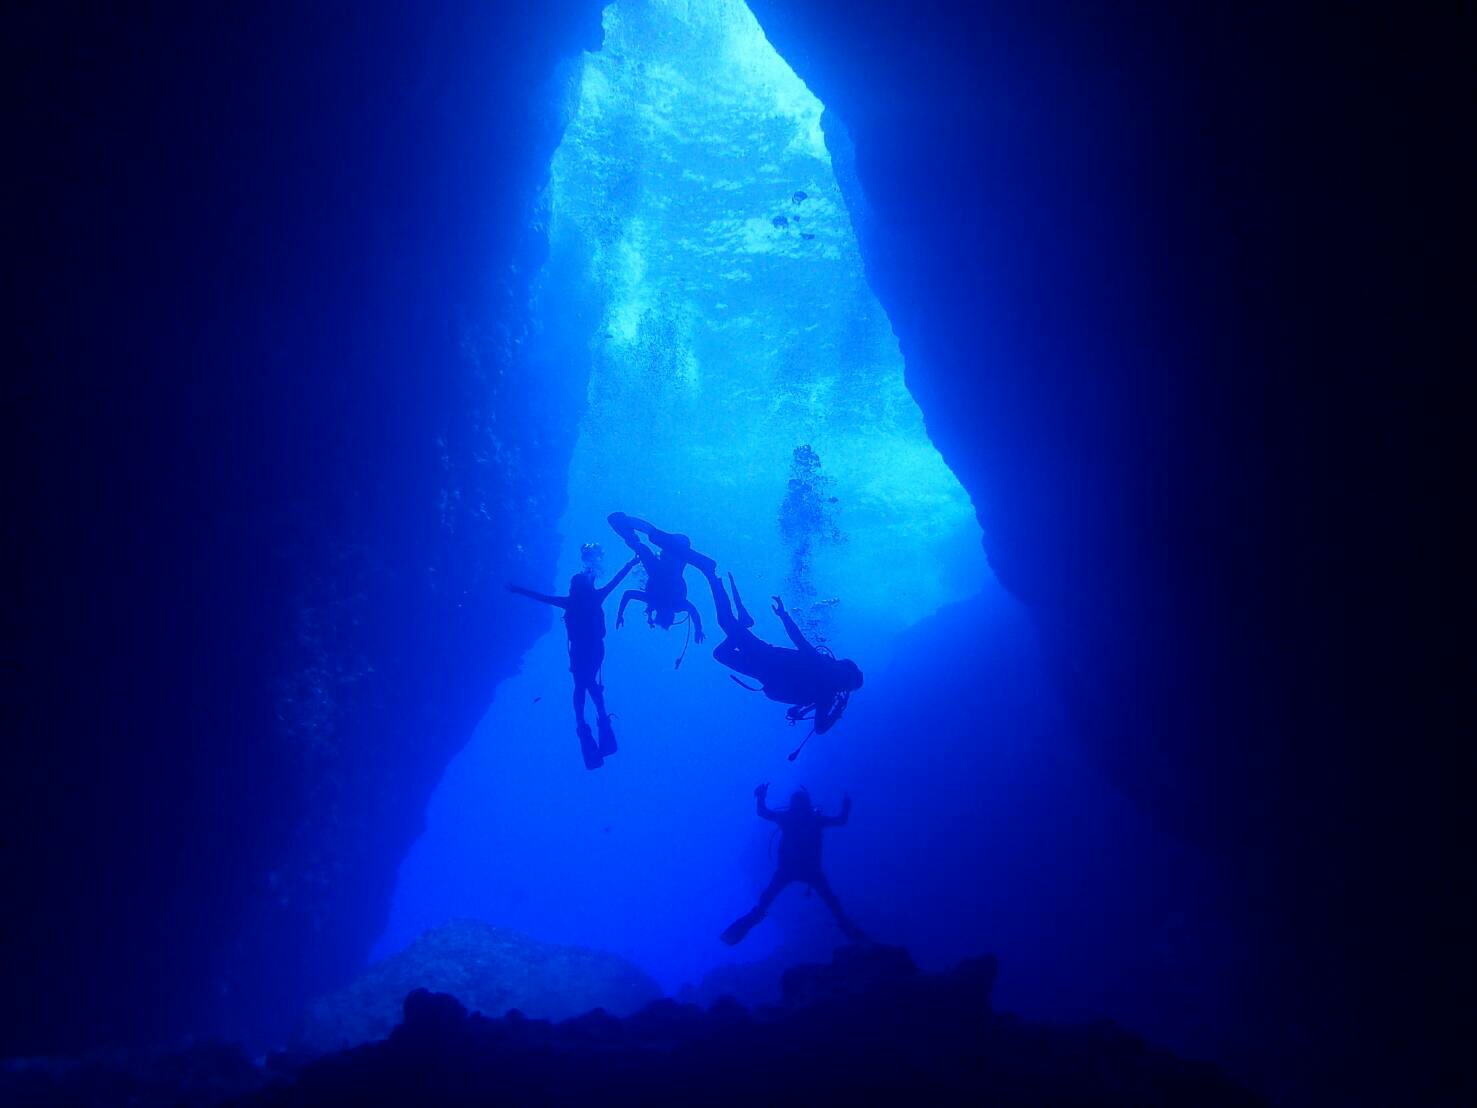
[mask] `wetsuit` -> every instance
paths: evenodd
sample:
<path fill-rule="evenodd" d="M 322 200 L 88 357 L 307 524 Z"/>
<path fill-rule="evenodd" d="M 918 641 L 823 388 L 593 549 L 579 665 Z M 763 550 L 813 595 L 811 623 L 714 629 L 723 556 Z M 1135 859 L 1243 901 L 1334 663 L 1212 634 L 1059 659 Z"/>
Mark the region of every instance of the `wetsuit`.
<path fill-rule="evenodd" d="M 510 586 L 510 590 L 529 598 L 563 609 L 568 642 L 569 664 L 574 686 L 573 707 L 583 755 L 588 769 L 598 768 L 605 756 L 616 752 L 617 745 L 604 700 L 600 674 L 605 654 L 604 639 L 607 631 L 602 603 L 624 578 L 636 562 L 632 558 L 604 587 L 596 588 L 590 581 L 582 590 L 573 587 L 584 579 L 578 577 L 572 583 L 570 595 L 561 597 L 541 593 L 518 586 Z M 600 735 L 599 745 L 594 742 L 584 715 L 584 705 L 587 694 L 595 702 Z"/>
<path fill-rule="evenodd" d="M 778 811 L 768 808 L 763 791 L 757 791 L 757 812 L 760 817 L 780 824 L 781 834 L 777 869 L 771 881 L 761 893 L 755 908 L 732 924 L 720 937 L 731 946 L 742 940 L 753 927 L 764 918 L 775 899 L 790 883 L 799 881 L 813 889 L 832 913 L 847 938 L 855 942 L 865 941 L 865 936 L 845 914 L 821 867 L 823 835 L 826 828 L 845 824 L 849 818 L 851 806 L 849 797 L 845 799 L 839 816 L 826 816 L 806 805 Z"/>
<path fill-rule="evenodd" d="M 572 598 L 563 617 L 567 631 L 570 669 L 577 686 L 599 686 L 599 676 L 605 654 L 606 623 L 600 595 L 591 593 L 590 602 L 577 604 Z"/>
<path fill-rule="evenodd" d="M 802 712 L 815 707 L 815 732 L 824 733 L 836 722 L 845 703 L 838 677 L 839 662 L 817 650 L 805 637 L 788 612 L 780 607 L 777 613 L 795 647 L 791 649 L 773 645 L 758 638 L 751 629 L 754 622 L 745 608 L 735 586 L 732 606 L 722 581 L 714 574 L 708 574 L 718 621 L 726 637 L 713 651 L 714 658 L 729 668 L 759 681 L 765 696 L 772 700 L 793 706 L 788 714 L 792 720 L 803 718 Z"/>
<path fill-rule="evenodd" d="M 663 626 L 670 626 L 671 618 L 685 611 L 693 621 L 698 640 L 702 640 L 701 618 L 688 600 L 684 572 L 687 565 L 693 565 L 706 575 L 716 571 L 716 563 L 712 558 L 694 551 L 687 535 L 666 532 L 639 518 L 615 511 L 607 521 L 638 558 L 647 575 L 645 590 L 629 590 L 623 595 L 618 612 L 618 626 L 622 619 L 626 605 L 633 600 L 647 604 L 648 624 L 654 624 L 652 613 L 665 613 L 668 617 Z M 659 548 L 660 554 L 638 536 L 638 532 L 645 533 L 651 544 Z"/>

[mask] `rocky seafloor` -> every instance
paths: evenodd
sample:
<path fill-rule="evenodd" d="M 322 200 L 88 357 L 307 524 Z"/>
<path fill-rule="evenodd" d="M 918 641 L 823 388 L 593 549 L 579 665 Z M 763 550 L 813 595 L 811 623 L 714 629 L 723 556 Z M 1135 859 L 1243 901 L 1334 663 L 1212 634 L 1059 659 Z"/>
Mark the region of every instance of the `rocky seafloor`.
<path fill-rule="evenodd" d="M 257 1065 L 238 1049 L 211 1045 L 163 1056 L 98 1056 L 85 1061 L 11 1061 L 0 1073 L 0 1103 L 30 1105 L 240 1105 L 246 1108 L 357 1104 L 472 1105 L 764 1103 L 984 1103 L 1006 1105 L 1251 1105 L 1263 1103 L 1209 1065 L 1181 1060 L 1107 1021 L 1070 1027 L 1031 1023 L 990 1008 L 997 963 L 989 957 L 970 960 L 943 974 L 922 974 L 901 947 L 862 946 L 838 948 L 829 964 L 797 965 L 784 972 L 780 1004 L 750 1009 L 727 997 L 705 1008 L 659 998 L 624 1019 L 599 1009 L 559 1022 L 530 1018 L 515 1010 L 495 1019 L 471 1012 L 452 995 L 417 989 L 405 998 L 402 1022 L 382 1040 L 318 1057 L 279 1055 Z"/>
<path fill-rule="evenodd" d="M 659 984 L 631 962 L 612 954 L 582 947 L 541 942 L 524 935 L 475 920 L 455 920 L 426 932 L 407 948 L 371 965 L 345 988 L 312 1002 L 293 1036 L 292 1052 L 301 1055 L 320 1055 L 385 1038 L 400 1021 L 405 998 L 417 988 L 451 994 L 470 1009 L 497 1016 L 515 1008 L 530 1017 L 562 1021 L 599 1007 L 617 1016 L 630 1015 L 661 995 Z"/>

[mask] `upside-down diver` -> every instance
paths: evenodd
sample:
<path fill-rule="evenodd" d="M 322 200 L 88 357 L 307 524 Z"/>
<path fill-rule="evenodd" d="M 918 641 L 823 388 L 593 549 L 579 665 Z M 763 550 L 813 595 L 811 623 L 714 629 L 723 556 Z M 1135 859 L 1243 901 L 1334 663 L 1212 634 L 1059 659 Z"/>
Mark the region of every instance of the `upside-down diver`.
<path fill-rule="evenodd" d="M 695 642 L 702 643 L 705 637 L 700 616 L 695 606 L 688 600 L 684 571 L 690 564 L 706 575 L 716 572 L 716 563 L 712 558 L 694 551 L 687 535 L 666 532 L 639 518 L 615 511 L 607 520 L 633 552 L 646 572 L 647 580 L 644 590 L 630 589 L 623 594 L 617 613 L 616 628 L 622 628 L 627 605 L 634 600 L 645 604 L 648 626 L 669 629 L 679 615 L 685 614 L 691 620 Z M 641 539 L 637 532 L 644 532 L 651 545 Z M 652 551 L 652 544 L 661 552 Z"/>

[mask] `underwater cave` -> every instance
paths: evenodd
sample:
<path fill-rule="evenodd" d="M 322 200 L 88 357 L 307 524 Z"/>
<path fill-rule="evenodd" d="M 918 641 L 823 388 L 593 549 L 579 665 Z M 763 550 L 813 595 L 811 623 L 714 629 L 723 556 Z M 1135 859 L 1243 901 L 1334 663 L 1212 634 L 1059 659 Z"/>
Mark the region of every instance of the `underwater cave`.
<path fill-rule="evenodd" d="M 824 108 L 770 45 L 752 14 L 739 0 L 613 4 L 604 11 L 604 45 L 579 60 L 568 86 L 568 119 L 542 199 L 550 252 L 534 288 L 532 331 L 515 373 L 589 375 L 560 528 L 564 540 L 553 588 L 587 567 L 603 582 L 629 555 L 605 517 L 619 509 L 685 533 L 735 575 L 756 613 L 781 593 L 812 640 L 866 660 L 875 675 L 857 708 L 890 695 L 882 667 L 898 634 L 939 609 L 992 586 L 970 500 L 929 441 L 886 315 L 868 286 L 852 220 L 823 127 Z M 432 803 L 428 831 L 404 866 L 385 949 L 457 914 L 491 919 L 545 938 L 617 949 L 649 967 L 672 989 L 714 962 L 715 922 L 749 893 L 730 876 L 753 835 L 739 816 L 756 781 L 773 779 L 776 792 L 828 774 L 844 729 L 791 765 L 783 758 L 803 736 L 772 703 L 735 687 L 709 656 L 718 631 L 707 615 L 708 643 L 692 643 L 692 626 L 648 629 L 638 603 L 617 632 L 613 596 L 604 678 L 623 748 L 600 775 L 581 774 L 569 709 L 563 625 L 556 621 L 525 657 L 522 674 L 503 683 L 473 741 L 448 770 Z M 688 572 L 699 611 L 712 610 L 702 577 Z"/>
<path fill-rule="evenodd" d="M 1459 180 L 1446 50 L 1469 40 L 1396 10 L 1338 15 L 1284 6 L 855 0 L 458 0 L 433 6 L 304 4 L 114 11 L 23 4 L 13 20 L 12 306 L 13 604 L 0 796 L 6 901 L 0 927 L 0 1102 L 36 1104 L 638 1102 L 859 1100 L 1075 1103 L 1471 1103 L 1466 1021 L 1449 1018 L 1472 949 L 1459 911 L 1470 724 L 1450 738 L 1467 668 L 1441 655 L 1455 591 L 1435 568 L 1458 501 L 1430 412 L 1453 348 L 1435 322 L 1440 246 L 1453 242 L 1438 185 Z M 527 599 L 619 573 L 629 554 L 612 511 L 685 534 L 741 590 L 763 644 L 816 644 L 816 671 L 849 674 L 844 716 L 819 734 L 759 692 L 723 645 L 714 593 L 695 563 L 684 580 L 697 616 L 648 622 L 635 568 L 604 605 L 603 689 L 617 746 L 598 765 L 575 728 L 564 614 Z M 828 817 L 822 881 L 797 876 L 752 928 L 795 840 L 768 819 L 805 794 Z"/>
<path fill-rule="evenodd" d="M 387 955 L 449 919 L 483 919 L 539 939 L 612 951 L 631 959 L 673 994 L 722 965 L 823 954 L 840 936 L 815 900 L 793 892 L 744 946 L 730 951 L 715 935 L 762 887 L 775 850 L 771 828 L 752 819 L 751 790 L 763 780 L 782 798 L 803 785 L 825 807 L 854 792 L 859 814 L 828 850 L 847 900 L 927 965 L 943 967 L 988 945 L 1025 973 L 1002 987 L 1007 999 L 1039 1013 L 1081 1012 L 1132 971 L 1090 966 L 1093 950 L 1169 910 L 1138 886 L 1189 880 L 1188 855 L 1148 827 L 1082 764 L 1040 664 L 1029 620 L 991 575 L 971 501 L 930 441 L 886 313 L 869 287 L 855 225 L 868 216 L 851 174 L 844 132 L 775 50 L 742 0 L 658 1 L 606 7 L 602 46 L 578 59 L 563 91 L 567 116 L 537 217 L 547 229 L 548 256 L 533 286 L 530 329 L 513 373 L 588 376 L 559 528 L 562 544 L 553 581 L 524 582 L 559 594 L 571 575 L 591 568 L 603 583 L 629 555 L 605 518 L 618 509 L 684 533 L 737 579 L 765 637 L 784 639 L 767 599 L 782 594 L 809 637 L 861 662 L 867 679 L 842 723 L 787 761 L 808 730 L 785 722 L 783 708 L 736 685 L 710 655 L 717 632 L 704 579 L 689 568 L 689 591 L 712 636 L 699 646 L 689 625 L 649 628 L 637 603 L 616 630 L 617 593 L 608 600 L 604 682 L 621 749 L 596 773 L 582 770 L 570 709 L 565 633 L 557 614 L 497 694 L 471 741 L 447 768 L 429 806 L 426 829 L 401 867 L 389 924 L 375 951 Z M 1050 953 L 1032 932 L 1109 877 L 1105 859 L 1116 848 L 1161 862 L 1159 874 L 1109 898 L 1095 938 L 1057 922 Z M 1071 842 L 1046 814 L 1067 803 L 1096 825 L 1091 845 Z M 1021 873 L 1044 864 L 1067 876 L 1073 894 L 1020 888 Z M 1002 836 L 986 847 L 976 834 L 988 827 Z M 977 734 L 964 751 L 949 732 Z"/>

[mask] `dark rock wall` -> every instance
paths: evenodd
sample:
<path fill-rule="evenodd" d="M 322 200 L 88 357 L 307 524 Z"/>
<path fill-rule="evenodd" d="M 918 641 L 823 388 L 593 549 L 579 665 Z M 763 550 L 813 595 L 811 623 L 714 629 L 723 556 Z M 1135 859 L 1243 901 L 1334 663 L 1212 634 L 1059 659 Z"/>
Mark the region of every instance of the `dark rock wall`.
<path fill-rule="evenodd" d="M 277 1035 L 306 1000 L 357 971 L 383 920 L 398 861 L 418 831 L 432 786 L 546 616 L 503 596 L 505 580 L 547 581 L 583 378 L 507 373 L 526 334 L 526 285 L 542 258 L 535 198 L 560 131 L 550 80 L 562 60 L 600 41 L 596 2 L 391 9 L 273 4 L 227 13 L 186 5 L 151 5 L 108 16 L 51 4 L 22 11 L 12 35 L 22 54 L 8 70 L 22 172 L 9 179 L 10 296 L 20 319 L 7 387 L 20 601 L 13 609 L 3 792 L 5 875 L 0 1055 L 198 1033 Z"/>
<path fill-rule="evenodd" d="M 1452 602 L 1441 581 L 1446 436 L 1434 416 L 1458 349 L 1446 346 L 1455 257 L 1450 239 L 1459 69 L 1432 20 L 1256 5 L 910 4 L 863 0 L 756 0 L 753 6 L 772 40 L 845 128 L 871 215 L 864 228 L 868 273 L 897 330 L 932 437 L 973 495 L 997 576 L 1032 609 L 1050 664 L 1092 751 L 1123 789 L 1212 850 L 1230 870 L 1265 967 L 1256 1022 L 1291 1055 L 1347 1051 L 1348 1019 L 1368 1027 L 1368 996 L 1418 996 L 1425 1012 L 1457 995 L 1451 961 L 1411 966 L 1414 951 L 1458 951 L 1453 874 L 1456 672 L 1438 629 Z M 1358 1058 L 1423 1057 L 1422 1033 L 1390 1037 L 1374 1030 Z"/>

